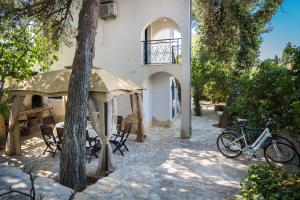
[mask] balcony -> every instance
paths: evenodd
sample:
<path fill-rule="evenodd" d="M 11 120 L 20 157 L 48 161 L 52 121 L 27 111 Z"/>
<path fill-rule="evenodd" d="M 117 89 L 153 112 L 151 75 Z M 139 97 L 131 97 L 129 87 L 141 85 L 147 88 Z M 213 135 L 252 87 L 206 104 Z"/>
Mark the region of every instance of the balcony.
<path fill-rule="evenodd" d="M 154 64 L 181 64 L 181 38 L 177 38 L 175 39 L 169 39 L 155 40 L 151 40 L 143 41 L 144 51 L 144 63 L 145 65 Z"/>

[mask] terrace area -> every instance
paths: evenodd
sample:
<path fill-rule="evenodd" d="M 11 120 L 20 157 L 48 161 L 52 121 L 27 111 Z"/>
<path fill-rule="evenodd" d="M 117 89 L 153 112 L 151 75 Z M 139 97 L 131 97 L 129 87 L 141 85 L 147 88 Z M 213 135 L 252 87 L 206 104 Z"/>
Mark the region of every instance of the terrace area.
<path fill-rule="evenodd" d="M 217 124 L 217 116 L 212 107 L 207 105 L 204 110 L 204 116 L 200 117 L 193 117 L 193 137 L 189 140 L 181 140 L 179 130 L 180 125 L 179 120 L 175 121 L 174 125 L 170 128 L 155 127 L 148 130 L 147 134 L 147 138 L 144 143 L 136 143 L 134 134 L 130 136 L 128 143 L 129 152 L 125 152 L 125 156 L 121 156 L 118 152 L 114 154 L 114 158 L 117 168 L 115 172 L 91 185 L 83 192 L 76 195 L 77 199 L 223 199 L 227 199 L 239 194 L 239 181 L 246 175 L 249 164 L 261 161 L 257 160 L 250 162 L 242 157 L 235 159 L 228 159 L 224 157 L 219 153 L 215 144 L 217 137 L 222 130 L 211 125 Z M 11 179 L 7 173 L 14 173 L 15 170 L 10 170 L 2 166 L 13 166 L 22 167 L 29 163 L 34 166 L 39 176 L 52 179 L 47 179 L 53 184 L 58 184 L 51 180 L 58 180 L 59 170 L 59 151 L 55 157 L 50 154 L 41 155 L 45 146 L 38 129 L 28 138 L 24 138 L 22 149 L 24 155 L 20 156 L 6 157 L 2 151 L 0 157 L 1 173 L 7 174 L 0 181 L 3 187 L 8 187 Z M 86 164 L 88 173 L 92 173 L 96 169 L 98 162 L 94 157 L 91 162 Z M 49 198 L 55 199 L 59 193 L 47 191 Z M 70 193 L 68 189 L 61 187 L 60 190 Z M 40 192 L 44 186 L 40 185 Z"/>

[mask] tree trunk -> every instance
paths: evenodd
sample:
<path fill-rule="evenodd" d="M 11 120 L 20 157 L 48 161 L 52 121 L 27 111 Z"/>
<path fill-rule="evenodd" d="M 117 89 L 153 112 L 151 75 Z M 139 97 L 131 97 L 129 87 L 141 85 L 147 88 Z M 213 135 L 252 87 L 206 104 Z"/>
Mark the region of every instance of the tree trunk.
<path fill-rule="evenodd" d="M 195 116 L 201 116 L 202 114 L 202 112 L 200 102 L 202 94 L 202 89 L 198 87 L 194 87 L 194 91 L 193 95 L 194 103 L 195 108 L 194 109 Z"/>
<path fill-rule="evenodd" d="M 230 114 L 229 108 L 234 100 L 234 98 L 233 94 L 230 94 L 227 100 L 226 105 L 225 105 L 223 110 L 223 114 L 220 118 L 219 123 L 219 127 L 222 128 L 226 128 L 228 126 L 231 116 L 231 112 Z"/>
<path fill-rule="evenodd" d="M 83 0 L 82 7 L 79 16 L 77 42 L 77 46 L 74 59 L 72 72 L 69 83 L 68 94 L 68 99 L 66 107 L 65 123 L 64 128 L 63 146 L 60 159 L 60 183 L 77 191 L 85 190 L 86 184 L 85 148 L 85 141 L 86 137 L 85 133 L 87 120 L 88 98 L 89 81 L 95 53 L 95 40 L 99 6 L 99 0 Z"/>
<path fill-rule="evenodd" d="M 230 114 L 228 109 L 225 105 L 222 116 L 219 118 L 219 127 L 222 128 L 226 128 L 228 125 L 230 117 Z"/>

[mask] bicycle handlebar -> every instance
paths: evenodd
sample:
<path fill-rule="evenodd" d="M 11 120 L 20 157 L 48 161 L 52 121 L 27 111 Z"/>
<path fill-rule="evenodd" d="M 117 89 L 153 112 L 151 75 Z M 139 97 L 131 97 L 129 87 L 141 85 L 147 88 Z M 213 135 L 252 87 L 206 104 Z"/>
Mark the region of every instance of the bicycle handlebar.
<path fill-rule="evenodd" d="M 268 119 L 265 124 L 266 124 L 266 127 L 269 127 L 273 124 L 272 119 L 273 118 L 268 118 Z"/>
<path fill-rule="evenodd" d="M 264 125 L 262 125 L 266 127 L 264 128 L 268 128 L 273 129 L 274 128 L 273 125 L 277 123 L 274 123 L 271 117 L 269 118 L 268 119 L 264 121 Z M 241 127 L 244 127 L 246 122 L 247 122 L 247 120 L 241 121 L 243 123 L 239 123 L 238 119 L 237 121 L 237 125 Z"/>

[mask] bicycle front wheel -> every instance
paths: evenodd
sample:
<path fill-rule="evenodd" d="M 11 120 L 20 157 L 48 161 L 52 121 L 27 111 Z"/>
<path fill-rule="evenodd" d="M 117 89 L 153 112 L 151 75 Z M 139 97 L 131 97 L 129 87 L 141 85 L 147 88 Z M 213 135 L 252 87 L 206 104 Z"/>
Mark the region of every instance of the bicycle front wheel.
<path fill-rule="evenodd" d="M 239 156 L 242 154 L 243 144 L 241 141 L 240 136 L 237 135 L 230 132 L 222 132 L 217 139 L 217 147 L 220 152 L 225 156 L 230 158 L 234 158 Z"/>
<path fill-rule="evenodd" d="M 276 142 L 273 141 L 267 145 L 264 151 L 264 155 L 266 160 L 270 165 L 272 162 L 285 164 L 291 162 L 296 158 L 299 160 L 299 156 L 295 149 L 289 145 L 285 143 L 279 142 L 278 141 Z"/>

